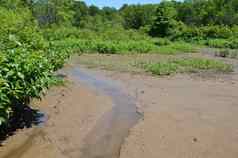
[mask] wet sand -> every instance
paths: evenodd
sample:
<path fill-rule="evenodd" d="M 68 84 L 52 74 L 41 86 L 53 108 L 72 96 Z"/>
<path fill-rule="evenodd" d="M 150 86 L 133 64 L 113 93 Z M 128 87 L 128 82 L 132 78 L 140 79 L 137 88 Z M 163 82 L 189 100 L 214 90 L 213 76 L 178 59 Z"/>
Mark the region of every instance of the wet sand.
<path fill-rule="evenodd" d="M 110 111 L 112 107 L 112 103 L 110 98 L 102 95 L 88 88 L 78 84 L 70 83 L 66 87 L 62 87 L 52 88 L 44 98 L 40 101 L 35 101 L 34 104 L 37 108 L 38 106 L 43 111 L 49 116 L 48 120 L 44 126 L 40 127 L 36 127 L 32 129 L 27 129 L 19 132 L 15 135 L 9 138 L 0 149 L 0 157 L 3 158 L 63 158 L 77 158 L 80 156 L 84 138 L 95 125 L 98 120 L 108 111 Z"/>
<path fill-rule="evenodd" d="M 66 87 L 59 87 L 51 89 L 43 100 L 34 102 L 34 105 L 38 107 L 49 116 L 48 120 L 44 126 L 36 128 L 20 131 L 14 136 L 9 138 L 0 149 L 0 158 L 65 158 L 112 158 L 116 157 L 125 158 L 169 158 L 173 157 L 178 158 L 238 158 L 238 126 L 237 122 L 238 118 L 238 73 L 224 75 L 220 74 L 196 74 L 190 75 L 186 74 L 167 77 L 159 77 L 141 73 L 137 74 L 133 73 L 125 72 L 85 69 L 82 71 L 77 69 L 72 73 L 80 74 L 81 78 L 80 82 L 68 84 Z M 134 125 L 137 121 L 137 115 L 135 115 L 135 107 L 143 116 L 136 125 Z M 77 75 L 76 78 L 68 78 L 72 81 L 77 80 Z M 130 120 L 133 122 L 125 123 L 126 120 Z M 131 128 L 129 134 L 127 128 Z M 114 85 L 119 82 L 121 85 Z M 94 74 L 95 78 L 89 74 Z"/>
<path fill-rule="evenodd" d="M 138 106 L 140 111 L 144 113 L 144 118 L 132 129 L 121 150 L 121 154 L 120 158 L 172 158 L 234 158 L 238 158 L 238 126 L 237 122 L 238 118 L 238 75 L 233 75 L 228 77 L 224 77 L 216 79 L 212 78 L 205 79 L 200 77 L 192 77 L 188 75 L 179 75 L 168 78 L 157 78 L 140 75 L 136 75 L 124 74 L 125 75 L 112 74 L 116 79 L 123 80 L 138 98 Z"/>
<path fill-rule="evenodd" d="M 104 70 L 96 70 L 124 83 L 126 90 L 137 98 L 137 104 L 138 110 L 145 115 L 136 126 L 132 128 L 122 147 L 120 154 L 120 158 L 196 158 L 238 158 L 238 126 L 237 122 L 238 118 L 238 87 L 237 60 L 215 57 L 208 55 L 197 54 L 200 56 L 224 61 L 227 63 L 232 63 L 236 72 L 232 74 L 217 74 L 213 73 L 187 74 L 180 74 L 168 77 L 161 77 L 148 75 L 131 67 L 130 63 L 136 60 L 151 60 L 150 57 L 143 57 L 138 59 L 134 59 L 129 56 L 124 57 L 116 56 L 98 56 L 100 62 L 96 62 L 89 63 L 91 56 L 87 55 L 80 59 L 87 67 L 100 67 Z M 122 66 L 126 65 L 124 69 L 118 71 L 116 67 Z M 160 60 L 159 55 L 153 59 Z M 113 65 L 114 60 L 118 63 Z M 113 70 L 111 72 L 106 70 Z"/>
<path fill-rule="evenodd" d="M 17 132 L 17 134 L 10 138 L 0 150 L 0 157 L 7 158 L 29 158 L 33 157 L 40 158 L 46 157 L 49 158 L 64 157 L 77 158 L 81 157 L 86 158 L 96 158 L 100 157 L 107 158 L 118 158 L 120 153 L 121 146 L 124 140 L 129 135 L 129 129 L 136 124 L 140 117 L 137 111 L 135 98 L 131 97 L 128 93 L 121 88 L 122 84 L 86 69 L 81 69 L 79 65 L 72 64 L 57 72 L 62 76 L 67 76 L 67 80 L 71 82 L 64 87 L 56 87 L 51 89 L 45 97 L 39 101 L 33 101 L 33 106 L 40 108 L 45 113 L 48 118 L 45 124 L 31 129 L 27 129 Z"/>

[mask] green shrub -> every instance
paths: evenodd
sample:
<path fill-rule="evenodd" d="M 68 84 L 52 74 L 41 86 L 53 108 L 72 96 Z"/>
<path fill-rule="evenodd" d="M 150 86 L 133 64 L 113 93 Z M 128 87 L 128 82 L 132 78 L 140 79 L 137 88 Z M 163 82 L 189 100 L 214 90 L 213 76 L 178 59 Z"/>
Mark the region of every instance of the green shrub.
<path fill-rule="evenodd" d="M 119 45 L 120 49 L 121 47 L 121 52 L 125 52 L 138 53 L 147 53 L 153 51 L 154 51 L 158 48 L 155 45 L 147 41 L 123 41 L 125 42 L 120 42 Z"/>
<path fill-rule="evenodd" d="M 53 47 L 46 42 L 43 37 L 42 34 L 32 16 L 30 11 L 25 6 L 21 8 L 14 7 L 6 9 L 5 7 L 0 7 L 0 81 L 0 133 L 3 126 L 7 124 L 9 119 L 14 112 L 16 105 L 20 109 L 23 105 L 27 105 L 31 98 L 39 98 L 44 91 L 53 83 L 53 71 L 63 66 L 65 61 L 69 55 L 69 52 L 65 49 L 59 49 L 59 47 Z"/>
<path fill-rule="evenodd" d="M 213 39 L 205 40 L 204 44 L 208 45 L 209 47 L 218 48 L 225 48 L 234 49 L 238 49 L 238 39 L 236 38 L 232 38 L 228 39 Z"/>
<path fill-rule="evenodd" d="M 155 45 L 159 46 L 163 46 L 171 44 L 171 41 L 169 39 L 165 38 L 154 38 L 153 41 Z"/>
<path fill-rule="evenodd" d="M 206 44 L 210 47 L 217 48 L 229 48 L 230 46 L 230 41 L 229 41 L 225 39 L 209 39 L 211 40 L 207 40 Z"/>
<path fill-rule="evenodd" d="M 14 10 L 7 9 L 2 7 L 0 7 L 0 24 L 1 22 L 0 29 L 0 50 L 12 49 L 18 47 L 26 47 L 30 49 L 40 49 L 44 48 L 46 44 L 41 34 L 41 33 L 37 27 L 36 22 L 32 20 L 32 17 L 30 11 L 26 9 Z"/>
<path fill-rule="evenodd" d="M 96 52 L 104 54 L 110 53 L 111 54 L 115 54 L 118 50 L 116 44 L 112 43 L 114 42 L 104 41 L 97 41 L 96 44 Z"/>
<path fill-rule="evenodd" d="M 206 38 L 229 38 L 233 36 L 233 32 L 232 32 L 231 28 L 230 28 L 227 26 L 213 25 L 215 26 L 205 26 L 200 28 L 203 33 L 205 39 Z"/>
<path fill-rule="evenodd" d="M 232 38 L 230 41 L 230 45 L 228 46 L 232 49 L 238 49 L 238 38 Z"/>
<path fill-rule="evenodd" d="M 170 75 L 176 72 L 177 72 L 178 67 L 179 66 L 171 62 L 159 62 L 161 63 L 154 64 L 150 64 L 146 65 L 146 70 L 149 71 L 154 74 L 159 75 Z"/>
<path fill-rule="evenodd" d="M 181 42 L 175 42 L 173 43 L 169 44 L 171 45 L 167 45 L 159 47 L 158 48 L 157 52 L 163 54 L 171 54 L 186 53 L 192 53 L 197 52 L 198 48 L 197 46 L 189 43 Z"/>
<path fill-rule="evenodd" d="M 68 48 L 74 51 L 78 51 L 82 53 L 90 52 L 107 53 L 115 54 L 116 53 L 147 53 L 151 51 L 155 51 L 157 48 L 154 44 L 147 41 L 136 41 L 132 40 L 126 41 L 110 41 L 95 39 L 97 40 L 90 40 L 70 39 L 65 39 L 67 40 L 55 41 L 51 42 L 53 47 L 57 47 L 62 49 L 67 48 Z"/>
<path fill-rule="evenodd" d="M 184 40 L 189 42 L 194 41 L 202 40 L 217 39 L 228 39 L 232 37 L 237 37 L 237 31 L 236 27 L 231 27 L 218 25 L 206 26 L 199 27 L 193 26 L 194 27 L 182 25 L 184 26 L 182 27 L 181 27 L 180 31 L 174 33 L 170 38 L 174 40 Z"/>

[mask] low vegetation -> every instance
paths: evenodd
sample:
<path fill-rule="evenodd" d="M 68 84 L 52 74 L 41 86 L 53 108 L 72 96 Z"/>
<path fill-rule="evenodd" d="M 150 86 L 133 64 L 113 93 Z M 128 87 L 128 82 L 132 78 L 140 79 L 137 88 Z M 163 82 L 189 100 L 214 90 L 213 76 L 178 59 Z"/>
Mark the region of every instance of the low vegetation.
<path fill-rule="evenodd" d="M 143 68 L 147 71 L 153 73 L 151 74 L 160 75 L 169 75 L 177 73 L 196 72 L 203 71 L 207 71 L 226 72 L 231 72 L 232 70 L 232 66 L 228 64 L 222 63 L 224 62 L 209 59 L 197 58 L 187 58 L 183 59 L 179 59 L 164 61 L 156 63 L 142 63 L 138 64 L 139 66 Z"/>
<path fill-rule="evenodd" d="M 238 51 L 237 50 L 227 49 L 220 49 L 215 52 L 215 56 L 226 58 L 232 58 L 237 59 L 238 55 Z"/>
<path fill-rule="evenodd" d="M 199 47 L 195 45 L 182 42 L 174 42 L 167 45 L 161 45 L 161 46 L 156 44 L 152 41 L 148 40 L 141 40 L 137 41 L 133 40 L 127 40 L 123 41 L 123 40 L 118 41 L 114 40 L 115 41 L 103 40 L 100 39 L 96 40 L 88 40 L 68 39 L 64 39 L 66 40 L 54 41 L 52 42 L 52 46 L 63 49 L 68 48 L 77 52 L 86 53 L 91 53 L 112 54 L 124 54 L 145 53 L 151 53 L 168 54 L 189 53 L 197 52 L 199 49 Z"/>

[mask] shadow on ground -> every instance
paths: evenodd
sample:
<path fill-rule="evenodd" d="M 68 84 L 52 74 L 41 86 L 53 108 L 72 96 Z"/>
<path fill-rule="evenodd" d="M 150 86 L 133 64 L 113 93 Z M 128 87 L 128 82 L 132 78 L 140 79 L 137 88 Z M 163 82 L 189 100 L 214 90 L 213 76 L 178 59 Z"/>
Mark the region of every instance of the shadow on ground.
<path fill-rule="evenodd" d="M 13 107 L 13 112 L 12 116 L 9 120 L 8 123 L 1 126 L 0 127 L 0 147 L 4 141 L 10 136 L 14 135 L 17 130 L 19 129 L 30 128 L 34 126 L 38 126 L 42 124 L 45 120 L 46 117 L 44 113 L 40 112 L 39 110 L 33 109 L 26 105 L 17 105 Z"/>

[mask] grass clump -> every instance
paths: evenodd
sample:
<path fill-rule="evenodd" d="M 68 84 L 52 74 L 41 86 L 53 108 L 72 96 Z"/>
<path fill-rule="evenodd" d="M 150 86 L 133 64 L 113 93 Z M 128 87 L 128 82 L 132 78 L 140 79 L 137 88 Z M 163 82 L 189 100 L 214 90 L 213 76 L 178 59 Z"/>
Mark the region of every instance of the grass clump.
<path fill-rule="evenodd" d="M 237 58 L 238 57 L 238 53 L 237 50 L 229 49 L 220 49 L 215 52 L 215 56 L 219 57 L 228 58 Z"/>
<path fill-rule="evenodd" d="M 157 48 L 157 53 L 162 54 L 170 54 L 172 55 L 184 53 L 193 53 L 197 52 L 199 48 L 197 48 L 199 47 L 193 44 L 182 42 L 174 42 L 167 45 L 164 45 Z"/>
<path fill-rule="evenodd" d="M 207 71 L 209 70 L 217 72 L 231 72 L 232 70 L 232 66 L 228 64 L 226 64 L 220 61 L 208 59 L 196 58 L 188 58 L 184 59 L 175 59 L 161 62 L 155 63 L 146 63 L 142 64 L 142 67 L 153 74 L 158 75 L 169 75 L 177 73 L 196 72 L 203 71 Z"/>

